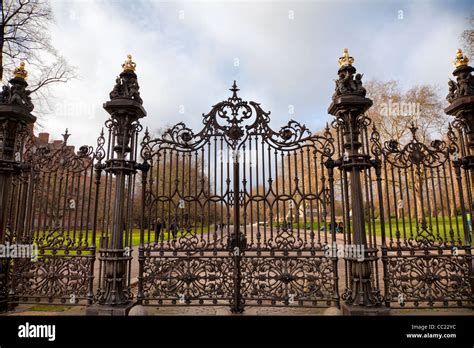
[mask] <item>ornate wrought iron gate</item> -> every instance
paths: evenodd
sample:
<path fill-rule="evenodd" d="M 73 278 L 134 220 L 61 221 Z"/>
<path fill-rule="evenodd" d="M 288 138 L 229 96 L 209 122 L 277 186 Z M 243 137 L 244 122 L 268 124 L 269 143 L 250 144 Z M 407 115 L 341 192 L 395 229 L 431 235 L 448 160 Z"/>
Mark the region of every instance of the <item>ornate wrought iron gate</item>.
<path fill-rule="evenodd" d="M 472 251 L 474 144 L 473 92 L 465 88 L 473 70 L 458 51 L 456 71 L 457 84 L 452 80 L 446 113 L 456 117 L 443 140 L 419 141 L 415 124 L 410 128 L 413 137 L 404 141 L 382 139 L 365 113 L 372 106 L 347 50 L 340 59 L 339 78 L 329 111 L 336 119 L 319 134 L 292 120 L 275 132 L 270 126 L 270 115 L 257 103 L 240 99 L 235 81 L 231 97 L 215 105 L 203 118 L 203 128 L 196 133 L 181 122 L 154 138 L 146 131 L 140 145 L 142 127 L 139 120 L 147 115 L 139 91 L 134 61 L 129 56 L 104 108 L 110 115 L 94 149 L 85 145 L 77 151 L 69 145 L 67 131 L 60 142 L 49 143 L 32 136 L 33 106 L 27 92 L 26 73 L 21 65 L 0 95 L 0 244 L 24 245 L 37 248 L 34 260 L 3 255 L 0 264 L 0 312 L 17 303 L 87 304 L 87 314 L 126 314 L 135 303 L 131 279 L 138 275 L 137 302 L 144 305 L 223 305 L 239 313 L 247 306 L 327 307 L 341 305 L 345 314 L 387 313 L 387 308 L 450 307 L 473 308 L 474 285 Z M 133 267 L 138 254 L 138 270 Z"/>
<path fill-rule="evenodd" d="M 235 312 L 240 312 L 247 305 L 293 305 L 328 306 L 339 302 L 337 283 L 337 256 L 327 258 L 324 254 L 328 245 L 335 241 L 335 224 L 330 215 L 332 182 L 328 183 L 325 164 L 334 152 L 332 136 L 328 130 L 323 135 L 312 135 L 306 127 L 292 120 L 277 132 L 269 127 L 270 114 L 262 110 L 258 103 L 243 101 L 237 94 L 238 89 L 234 82 L 231 98 L 215 105 L 209 113 L 203 116 L 204 128 L 196 133 L 181 123 L 167 130 L 160 138 L 152 139 L 146 134 L 143 144 L 142 157 L 151 164 L 146 190 L 146 229 L 142 236 L 143 244 L 140 248 L 140 280 L 138 300 L 145 304 L 230 304 Z"/>
<path fill-rule="evenodd" d="M 11 297 L 10 303 L 66 303 L 71 305 L 84 304 L 92 292 L 95 252 L 93 223 L 94 193 L 93 175 L 94 157 L 92 147 L 82 146 L 76 154 L 73 146 L 68 146 L 67 142 L 69 135 L 66 129 L 63 140 L 52 144 L 42 142 L 25 129 L 16 153 L 22 164 L 18 169 L 20 174 L 13 178 L 10 200 L 10 212 L 6 223 L 7 229 L 6 238 L 11 245 L 35 246 L 35 250 L 31 257 L 15 258 L 10 269 L 8 290 Z"/>
<path fill-rule="evenodd" d="M 383 176 L 385 185 L 379 188 L 379 200 L 383 197 L 384 203 L 381 209 L 385 211 L 381 222 L 382 256 L 385 278 L 385 301 L 387 306 L 403 308 L 463 306 L 467 307 L 472 306 L 471 273 L 472 262 L 471 249 L 471 228 L 466 224 L 469 214 L 463 194 L 463 181 L 467 188 L 470 184 L 461 170 L 459 161 L 460 147 L 464 144 L 462 127 L 458 123 L 454 122 L 458 135 L 449 124 L 446 141 L 434 140 L 427 144 L 420 141 L 417 134 L 418 129 L 414 123 L 410 128 L 410 139 L 403 145 L 393 139 L 381 144 L 379 135 L 375 127 L 371 135 L 372 151 L 380 166 L 377 176 L 379 180 Z"/>

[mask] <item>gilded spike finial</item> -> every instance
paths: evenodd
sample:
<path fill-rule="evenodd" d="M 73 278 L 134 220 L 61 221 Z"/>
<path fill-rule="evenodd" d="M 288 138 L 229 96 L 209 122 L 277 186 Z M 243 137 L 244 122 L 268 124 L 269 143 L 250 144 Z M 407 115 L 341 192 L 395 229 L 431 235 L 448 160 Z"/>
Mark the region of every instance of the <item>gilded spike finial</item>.
<path fill-rule="evenodd" d="M 352 65 L 354 61 L 354 58 L 350 56 L 349 57 L 348 49 L 346 48 L 344 48 L 343 56 L 338 59 L 339 65 L 342 66 Z"/>
<path fill-rule="evenodd" d="M 28 75 L 28 73 L 25 68 L 25 62 L 22 61 L 18 67 L 14 69 L 13 73 L 16 78 L 26 79 L 26 78 Z"/>
<path fill-rule="evenodd" d="M 453 63 L 455 66 L 457 68 L 461 66 L 467 66 L 469 60 L 466 55 L 463 55 L 462 49 L 458 48 L 456 53 L 456 57 L 453 61 Z"/>
<path fill-rule="evenodd" d="M 124 71 L 135 71 L 136 67 L 136 63 L 132 61 L 132 55 L 130 54 L 127 55 L 127 59 L 122 65 L 122 67 Z"/>

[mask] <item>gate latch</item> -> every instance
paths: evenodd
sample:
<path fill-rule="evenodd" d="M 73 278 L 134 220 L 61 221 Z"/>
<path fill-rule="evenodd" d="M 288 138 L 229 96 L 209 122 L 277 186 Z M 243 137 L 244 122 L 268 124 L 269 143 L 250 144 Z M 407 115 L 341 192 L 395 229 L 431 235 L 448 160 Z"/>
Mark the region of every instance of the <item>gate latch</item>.
<path fill-rule="evenodd" d="M 233 234 L 229 236 L 228 243 L 228 249 L 231 251 L 235 250 L 235 248 L 237 248 L 241 251 L 245 250 L 247 246 L 247 239 L 245 235 L 239 232 L 238 234 Z"/>

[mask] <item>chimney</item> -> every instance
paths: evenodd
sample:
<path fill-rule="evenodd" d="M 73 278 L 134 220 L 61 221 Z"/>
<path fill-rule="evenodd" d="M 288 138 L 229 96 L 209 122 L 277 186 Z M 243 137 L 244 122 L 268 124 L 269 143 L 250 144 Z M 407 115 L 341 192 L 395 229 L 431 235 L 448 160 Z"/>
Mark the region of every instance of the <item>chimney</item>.
<path fill-rule="evenodd" d="M 49 141 L 49 133 L 39 133 L 38 138 L 40 143 L 47 144 Z"/>

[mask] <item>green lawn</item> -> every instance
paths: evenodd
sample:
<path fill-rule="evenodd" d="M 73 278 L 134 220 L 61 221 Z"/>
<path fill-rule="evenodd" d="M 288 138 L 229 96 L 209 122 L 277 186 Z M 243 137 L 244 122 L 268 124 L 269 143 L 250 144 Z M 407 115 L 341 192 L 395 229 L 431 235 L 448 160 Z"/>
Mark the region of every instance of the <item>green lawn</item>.
<path fill-rule="evenodd" d="M 214 226 L 209 227 L 205 226 L 200 226 L 195 229 L 191 229 L 190 233 L 200 234 L 209 232 L 213 234 Z M 134 228 L 132 231 L 132 247 L 139 246 L 140 242 L 140 229 Z M 154 230 L 145 229 L 144 234 L 144 242 L 147 243 L 148 239 L 148 233 L 150 233 L 150 242 L 153 243 L 154 241 Z M 160 240 L 166 241 L 173 238 L 172 233 L 165 230 L 160 238 L 158 242 L 162 241 Z M 95 241 L 97 248 L 99 248 L 101 236 L 99 231 L 96 236 Z M 89 231 L 89 236 L 87 237 L 87 241 L 89 244 L 90 245 L 92 241 L 91 231 Z M 178 231 L 177 238 L 181 237 L 184 234 L 189 232 Z M 64 250 L 57 250 L 57 254 L 64 254 Z M 79 234 L 80 233 L 76 232 L 76 241 L 79 241 Z M 86 240 L 85 235 L 83 235 L 81 239 L 84 243 Z M 46 254 L 52 254 L 51 250 L 47 250 Z M 56 232 L 55 235 L 57 236 L 60 234 Z M 72 232 L 70 238 L 73 238 Z"/>
<path fill-rule="evenodd" d="M 463 239 L 463 231 L 462 218 L 458 215 L 456 218 L 452 217 L 450 221 L 449 217 L 444 217 L 444 222 L 442 217 L 427 219 L 427 226 L 432 230 L 435 235 L 439 233 L 443 239 L 445 234 L 450 240 L 450 230 L 452 229 L 454 233 L 454 238 L 457 239 L 457 230 Z M 417 227 L 416 219 L 398 219 L 398 225 L 395 218 L 393 217 L 390 219 L 385 219 L 384 228 L 385 226 L 385 235 L 389 238 L 390 232 L 395 239 L 397 228 L 399 231 L 402 239 L 405 231 L 407 238 L 410 236 L 410 228 L 413 235 L 416 235 Z M 375 235 L 380 236 L 382 235 L 382 223 L 378 219 L 370 223 L 366 223 L 366 229 L 367 233 L 371 232 L 372 235 L 375 228 Z M 300 222 L 292 224 L 293 229 L 311 229 L 311 224 L 309 223 Z M 330 229 L 330 220 L 325 224 L 323 223 L 319 224 L 315 222 L 312 224 L 315 231 L 319 230 L 321 226 L 324 230 L 325 228 Z M 278 223 L 273 223 L 274 228 L 278 228 Z M 337 222 L 341 220 L 336 220 Z"/>
<path fill-rule="evenodd" d="M 439 216 L 437 221 L 433 218 L 427 221 L 428 229 L 431 225 L 431 229 L 435 235 L 439 234 L 444 240 L 445 233 L 449 241 L 450 239 L 450 230 L 454 230 L 454 239 L 458 240 L 458 228 L 461 240 L 464 240 L 464 235 L 461 216 L 456 218 L 451 218 L 451 222 L 446 216 L 444 220 Z M 397 226 L 400 233 L 400 236 L 403 240 L 405 234 L 408 239 L 410 236 L 410 226 L 412 235 L 416 235 L 416 219 L 398 219 L 398 225 L 393 217 L 390 221 L 386 220 L 384 225 L 386 238 L 390 238 L 390 231 L 393 238 L 396 238 Z M 382 226 L 379 220 L 375 220 L 374 222 L 365 224 L 367 233 L 373 234 L 374 228 L 376 236 L 381 236 Z M 132 232 L 132 247 L 137 247 L 140 242 L 140 230 L 136 227 Z M 199 227 L 195 230 L 191 230 L 191 233 L 201 234 L 208 232 L 212 234 L 214 230 L 214 226 L 209 227 Z M 150 235 L 150 242 L 154 243 L 154 230 L 149 230 L 145 230 L 144 242 L 147 243 L 148 239 L 148 232 Z M 173 238 L 171 233 L 166 230 L 163 234 L 163 242 Z M 305 224 L 301 221 L 299 224 L 293 223 L 293 229 L 305 229 Z M 99 247 L 100 243 L 100 232 L 96 237 L 96 246 Z M 319 223 L 313 223 L 313 230 L 319 231 Z M 177 234 L 178 239 L 184 233 L 180 231 Z M 88 240 L 90 246 L 91 241 L 90 230 Z M 278 228 L 278 224 L 274 223 L 272 228 Z M 306 224 L 306 230 L 311 228 L 310 224 Z M 64 250 L 57 250 L 57 253 L 63 254 Z M 50 254 L 52 250 L 47 250 L 46 253 Z M 76 239 L 79 238 L 78 233 L 76 233 Z M 329 228 L 329 223 L 328 221 L 326 228 Z M 321 228 L 326 226 L 322 223 Z M 220 235 L 220 231 L 217 233 Z M 257 227 L 252 228 L 257 229 Z"/>
<path fill-rule="evenodd" d="M 214 230 L 214 226 L 209 227 L 205 226 L 200 226 L 196 229 L 192 228 L 190 232 L 177 231 L 177 238 L 181 237 L 183 234 L 192 233 L 200 234 L 207 233 L 208 231 L 212 234 Z M 133 229 L 132 236 L 132 246 L 138 246 L 140 242 L 140 229 Z M 149 232 L 146 228 L 144 234 L 144 243 L 147 243 L 149 238 L 150 242 L 154 244 L 155 232 L 152 228 Z M 173 239 L 172 233 L 167 230 L 161 232 L 162 238 L 160 235 L 158 242 L 164 241 L 168 241 L 169 239 Z M 220 234 L 220 231 L 217 233 Z M 147 237 L 150 236 L 150 238 Z"/>
<path fill-rule="evenodd" d="M 62 312 L 67 310 L 71 308 L 71 307 L 62 306 L 54 305 L 36 305 L 28 309 L 30 310 L 29 311 L 49 312 L 51 311 L 54 312 Z"/>
<path fill-rule="evenodd" d="M 442 217 L 427 219 L 426 223 L 428 228 L 433 234 L 438 235 L 438 234 L 444 239 L 445 234 L 450 241 L 450 231 L 454 231 L 454 238 L 457 239 L 458 231 L 461 238 L 463 238 L 464 232 L 462 219 L 459 215 L 458 217 L 449 219 L 450 218 L 444 217 L 444 222 Z M 415 234 L 421 227 L 419 223 L 417 229 L 417 221 L 414 219 L 399 219 L 397 224 L 396 218 L 391 218 L 390 221 L 386 220 L 384 226 L 385 230 L 385 234 L 388 238 L 391 234 L 395 238 L 397 230 L 399 231 L 401 237 L 403 238 L 404 234 L 408 237 Z M 373 223 L 371 224 L 370 228 L 373 234 L 374 228 L 376 236 L 381 236 L 382 225 L 378 219 Z"/>

